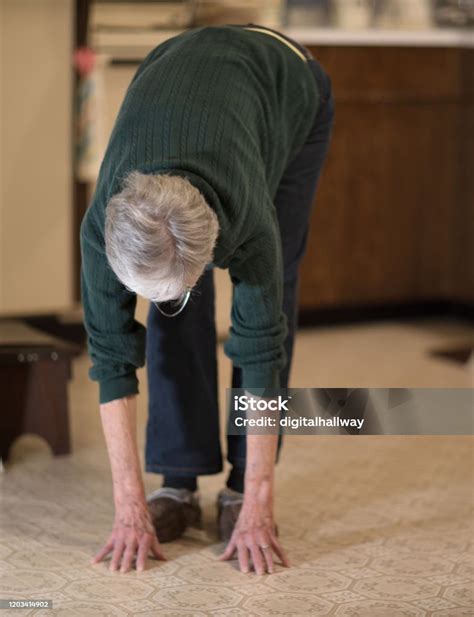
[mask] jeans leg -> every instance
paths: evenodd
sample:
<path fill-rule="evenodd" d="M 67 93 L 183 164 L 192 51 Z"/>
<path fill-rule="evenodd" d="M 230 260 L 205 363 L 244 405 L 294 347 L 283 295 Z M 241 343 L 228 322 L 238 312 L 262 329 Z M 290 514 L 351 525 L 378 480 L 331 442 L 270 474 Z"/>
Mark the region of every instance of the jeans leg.
<path fill-rule="evenodd" d="M 185 309 L 176 317 L 164 317 L 151 302 L 147 322 L 147 366 L 149 401 L 149 410 L 146 440 L 146 471 L 191 476 L 217 473 L 222 470 L 222 456 L 219 435 L 218 395 L 215 322 L 214 317 L 215 299 L 213 270 L 206 270 L 197 285 Z"/>
<path fill-rule="evenodd" d="M 295 333 L 297 328 L 299 269 L 307 245 L 310 219 L 314 204 L 317 187 L 329 146 L 334 115 L 334 104 L 332 96 L 330 79 L 314 58 L 308 61 L 316 80 L 320 97 L 319 108 L 311 131 L 303 147 L 288 165 L 280 181 L 274 201 L 280 228 L 284 273 L 283 310 L 287 317 L 289 333 L 285 343 L 288 361 L 280 376 L 281 388 L 287 387 L 290 375 Z"/>
<path fill-rule="evenodd" d="M 318 182 L 328 150 L 334 114 L 334 104 L 332 95 L 330 78 L 315 59 L 311 57 L 308 62 L 317 83 L 320 96 L 319 108 L 309 135 L 303 147 L 288 165 L 280 181 L 274 200 L 280 228 L 283 260 L 283 311 L 286 315 L 288 323 L 288 334 L 285 344 L 287 363 L 280 375 L 280 383 L 282 388 L 288 387 L 291 368 L 298 311 L 297 305 L 299 278 L 299 268 L 307 246 L 309 224 Z M 228 461 L 237 466 L 245 466 L 246 447 L 245 436 L 236 436 L 228 435 Z M 237 367 L 233 367 L 232 388 L 241 388 L 241 370 Z M 282 435 L 279 435 L 277 459 L 278 462 L 282 441 Z"/>

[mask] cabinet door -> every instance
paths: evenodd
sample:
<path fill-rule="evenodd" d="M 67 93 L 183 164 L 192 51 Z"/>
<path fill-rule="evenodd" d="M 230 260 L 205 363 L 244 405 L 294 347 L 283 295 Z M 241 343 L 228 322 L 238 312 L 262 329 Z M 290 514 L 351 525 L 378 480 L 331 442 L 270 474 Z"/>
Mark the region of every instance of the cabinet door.
<path fill-rule="evenodd" d="M 303 309 L 429 301 L 451 297 L 452 290 L 457 218 L 463 196 L 459 190 L 460 146 L 462 137 L 460 129 L 461 87 L 458 50 L 378 49 L 341 48 L 315 51 L 332 78 L 336 104 L 335 124 L 332 144 L 313 212 L 308 250 L 302 266 L 301 305 Z"/>
<path fill-rule="evenodd" d="M 449 290 L 457 190 L 455 167 L 457 163 L 456 139 L 457 109 L 448 105 L 413 106 L 409 104 L 375 105 L 339 105 L 332 147 L 313 213 L 309 243 L 302 270 L 301 301 L 303 307 L 417 301 L 447 297 Z"/>
<path fill-rule="evenodd" d="M 73 25 L 73 0 L 0 0 L 0 315 L 28 314 L 58 311 L 70 308 L 72 301 L 72 166 L 72 71 L 71 60 Z"/>

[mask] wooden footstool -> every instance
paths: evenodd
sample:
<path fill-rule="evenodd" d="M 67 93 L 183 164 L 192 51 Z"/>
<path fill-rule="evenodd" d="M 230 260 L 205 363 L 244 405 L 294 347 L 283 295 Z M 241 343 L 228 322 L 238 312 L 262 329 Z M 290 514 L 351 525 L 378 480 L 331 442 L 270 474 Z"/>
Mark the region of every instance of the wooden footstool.
<path fill-rule="evenodd" d="M 46 440 L 55 455 L 70 454 L 70 443 L 67 384 L 71 376 L 71 360 L 80 353 L 81 349 L 43 333 L 18 321 L 0 321 L 0 456 L 3 463 L 7 460 L 12 443 L 22 434 L 31 433 L 41 436 Z"/>

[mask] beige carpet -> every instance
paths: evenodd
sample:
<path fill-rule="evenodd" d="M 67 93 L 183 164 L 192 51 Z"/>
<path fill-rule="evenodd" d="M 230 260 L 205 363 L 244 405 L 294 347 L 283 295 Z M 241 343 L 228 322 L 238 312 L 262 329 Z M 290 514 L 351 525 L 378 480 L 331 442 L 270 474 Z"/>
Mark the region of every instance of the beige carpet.
<path fill-rule="evenodd" d="M 2 610 L 1 615 L 123 616 L 273 616 L 336 615 L 342 617 L 465 617 L 474 615 L 473 584 L 474 554 L 473 543 L 473 437 L 325 436 L 287 437 L 277 473 L 278 483 L 276 511 L 282 540 L 294 566 L 266 576 L 239 573 L 234 562 L 218 563 L 215 558 L 221 548 L 215 537 L 215 494 L 222 484 L 224 475 L 204 478 L 200 482 L 205 514 L 205 529 L 189 533 L 182 541 L 165 545 L 168 563 L 150 561 L 147 572 L 125 574 L 109 573 L 104 563 L 91 568 L 87 562 L 109 533 L 113 514 L 109 474 L 96 403 L 96 388 L 87 379 L 88 359 L 84 356 L 77 361 L 71 386 L 73 456 L 52 459 L 45 444 L 29 436 L 17 441 L 10 464 L 2 475 L 0 542 L 0 598 L 53 599 L 55 610 Z M 464 341 L 473 331 L 462 324 L 441 322 L 411 323 L 317 329 L 298 337 L 293 386 L 466 387 L 472 386 L 472 364 L 460 365 L 428 357 L 427 350 Z M 222 396 L 230 368 L 220 354 Z M 140 403 L 140 442 L 146 417 L 145 396 Z M 147 490 L 159 486 L 159 477 L 146 474 Z M 142 389 L 147 386 L 142 372 Z"/>

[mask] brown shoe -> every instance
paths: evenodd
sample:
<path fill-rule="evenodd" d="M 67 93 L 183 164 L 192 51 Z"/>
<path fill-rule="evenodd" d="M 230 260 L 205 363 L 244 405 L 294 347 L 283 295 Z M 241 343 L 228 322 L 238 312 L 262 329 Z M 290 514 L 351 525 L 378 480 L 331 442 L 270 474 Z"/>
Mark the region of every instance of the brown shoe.
<path fill-rule="evenodd" d="M 232 534 L 242 506 L 244 495 L 227 487 L 219 491 L 217 500 L 218 516 L 218 531 L 220 540 L 227 543 L 229 541 Z"/>
<path fill-rule="evenodd" d="M 199 495 L 187 489 L 178 489 L 170 487 L 163 487 L 150 494 L 147 498 L 148 507 L 155 530 L 158 538 L 161 543 L 170 542 L 181 537 L 189 526 L 200 527 L 202 514 L 199 502 Z"/>
<path fill-rule="evenodd" d="M 241 509 L 243 502 L 244 495 L 227 487 L 219 491 L 217 500 L 218 514 L 218 529 L 219 537 L 222 542 L 228 543 L 231 537 Z M 279 530 L 277 525 L 275 523 L 275 535 L 279 537 Z"/>

